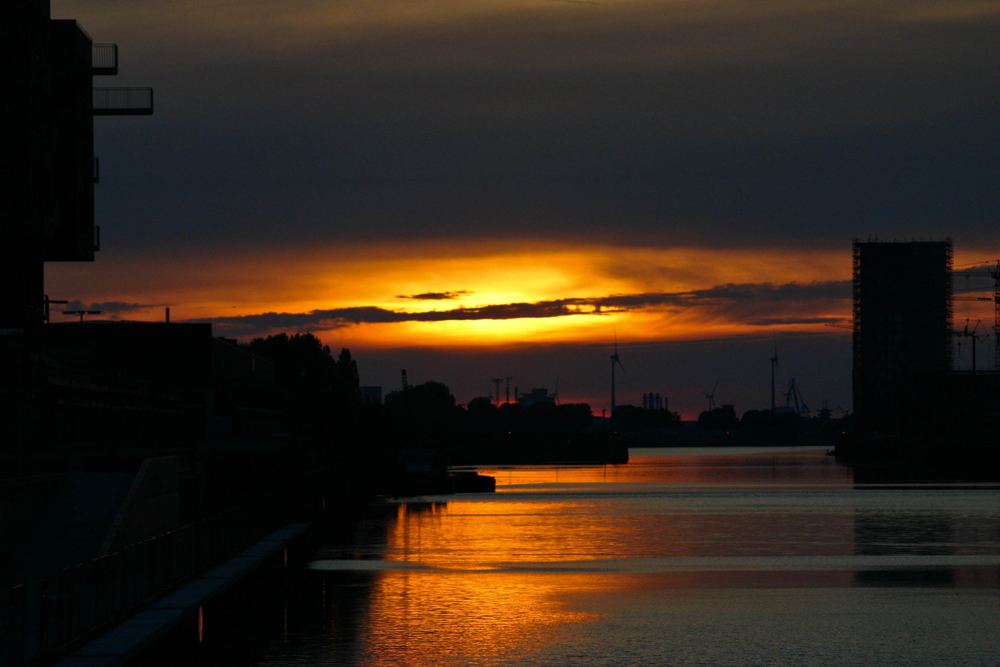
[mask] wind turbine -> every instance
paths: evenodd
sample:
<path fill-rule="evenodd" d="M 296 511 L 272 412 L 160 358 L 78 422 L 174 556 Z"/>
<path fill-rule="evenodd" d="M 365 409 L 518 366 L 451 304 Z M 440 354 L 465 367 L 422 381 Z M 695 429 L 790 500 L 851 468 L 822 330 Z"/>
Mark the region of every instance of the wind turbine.
<path fill-rule="evenodd" d="M 715 384 L 711 393 L 702 393 L 708 399 L 709 403 L 709 412 L 715 408 L 715 402 L 714 397 L 716 389 L 718 384 L 718 379 Z"/>
<path fill-rule="evenodd" d="M 616 404 L 615 383 L 615 365 L 620 366 L 624 372 L 624 368 L 620 362 L 617 347 L 617 337 L 615 332 L 615 339 L 614 354 L 610 356 L 611 362 L 611 413 L 613 417 Z"/>

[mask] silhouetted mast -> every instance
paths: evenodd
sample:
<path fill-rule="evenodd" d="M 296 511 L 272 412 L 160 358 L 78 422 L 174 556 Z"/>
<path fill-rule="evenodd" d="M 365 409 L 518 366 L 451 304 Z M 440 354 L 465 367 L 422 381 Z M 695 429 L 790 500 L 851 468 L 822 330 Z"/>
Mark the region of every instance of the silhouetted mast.
<path fill-rule="evenodd" d="M 775 343 L 774 356 L 770 358 L 771 366 L 771 411 L 774 412 L 776 408 L 776 386 L 775 388 L 776 372 L 779 360 Z"/>
<path fill-rule="evenodd" d="M 624 368 L 620 362 L 617 347 L 617 337 L 615 333 L 614 354 L 610 356 L 611 362 L 611 415 L 613 416 L 616 404 L 615 367 L 616 365 L 620 367 L 624 370 Z"/>

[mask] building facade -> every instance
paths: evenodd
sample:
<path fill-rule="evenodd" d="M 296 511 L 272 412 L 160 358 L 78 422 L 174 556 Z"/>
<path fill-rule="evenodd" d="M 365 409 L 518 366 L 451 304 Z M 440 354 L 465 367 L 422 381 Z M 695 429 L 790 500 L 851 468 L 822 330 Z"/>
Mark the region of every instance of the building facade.
<path fill-rule="evenodd" d="M 115 44 L 96 44 L 75 20 L 51 20 L 49 0 L 5 0 L 0 3 L 0 26 L 6 28 L 2 49 L 5 57 L 5 102 L 3 108 L 1 164 L 5 165 L 0 201 L 3 240 L 0 244 L 0 329 L 23 329 L 44 323 L 47 313 L 44 292 L 44 262 L 93 261 L 100 244 L 94 213 L 94 187 L 100 176 L 94 153 L 94 115 L 148 115 L 153 113 L 152 88 L 94 88 L 93 77 L 118 74 L 118 50 Z"/>

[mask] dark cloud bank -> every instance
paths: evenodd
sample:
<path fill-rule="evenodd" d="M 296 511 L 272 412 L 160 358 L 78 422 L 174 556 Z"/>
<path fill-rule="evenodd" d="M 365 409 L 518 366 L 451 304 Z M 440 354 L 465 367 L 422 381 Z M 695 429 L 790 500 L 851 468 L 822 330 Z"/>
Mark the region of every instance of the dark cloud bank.
<path fill-rule="evenodd" d="M 461 298 L 472 294 L 472 292 L 467 290 L 458 290 L 456 291 L 431 292 L 409 295 L 397 295 L 396 299 L 421 300 L 452 300 Z"/>
<path fill-rule="evenodd" d="M 768 283 L 724 284 L 707 289 L 684 292 L 641 293 L 502 304 L 423 311 L 391 310 L 372 306 L 314 310 L 306 313 L 266 313 L 199 320 L 213 323 L 220 334 L 244 337 L 262 335 L 276 331 L 338 328 L 356 324 L 377 324 L 407 322 L 432 322 L 564 317 L 585 314 L 601 314 L 645 310 L 674 310 L 699 309 L 708 316 L 722 317 L 741 323 L 760 325 L 835 322 L 838 318 L 812 316 L 813 310 L 850 298 L 850 281 L 828 281 L 824 282 L 775 284 Z M 789 309 L 798 311 L 799 315 L 789 315 Z"/>
<path fill-rule="evenodd" d="M 846 247 L 851 237 L 871 233 L 954 237 L 959 245 L 993 237 L 1000 204 L 1000 86 L 1000 24 L 995 13 L 964 20 L 955 0 L 692 3 L 675 12 L 672 3 L 610 3 L 605 7 L 541 3 L 531 11 L 463 13 L 461 21 L 399 23 L 386 32 L 307 20 L 333 3 L 256 3 L 301 16 L 299 32 L 282 32 L 284 24 L 253 28 L 271 14 L 245 13 L 237 2 L 227 23 L 224 3 L 184 3 L 185 21 L 163 21 L 172 13 L 143 11 L 158 4 L 99 1 L 71 5 L 94 37 L 122 43 L 124 85 L 154 85 L 157 93 L 157 115 L 129 124 L 100 118 L 96 136 L 103 172 L 97 203 L 109 246 L 137 253 L 155 243 L 161 248 L 291 245 L 436 238 L 537 237 L 610 243 Z M 206 25 L 230 25 L 223 50 Z M 906 17 L 918 9 L 942 19 Z"/>
<path fill-rule="evenodd" d="M 60 312 L 61 310 L 72 311 L 88 310 L 89 311 L 100 311 L 101 314 L 111 319 L 118 319 L 125 315 L 142 312 L 154 308 L 163 308 L 170 304 L 143 304 L 117 301 L 101 302 L 92 302 L 89 306 L 78 300 L 73 300 L 57 311 L 55 306 L 52 312 Z"/>

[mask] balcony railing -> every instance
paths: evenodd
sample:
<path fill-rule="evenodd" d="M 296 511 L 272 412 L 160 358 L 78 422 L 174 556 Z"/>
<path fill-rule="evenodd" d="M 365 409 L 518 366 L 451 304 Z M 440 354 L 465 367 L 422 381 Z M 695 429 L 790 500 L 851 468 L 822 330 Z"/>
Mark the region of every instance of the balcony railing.
<path fill-rule="evenodd" d="M 92 44 L 92 75 L 118 75 L 118 46 L 115 44 Z"/>
<path fill-rule="evenodd" d="M 153 88 L 93 88 L 93 115 L 153 115 Z"/>

